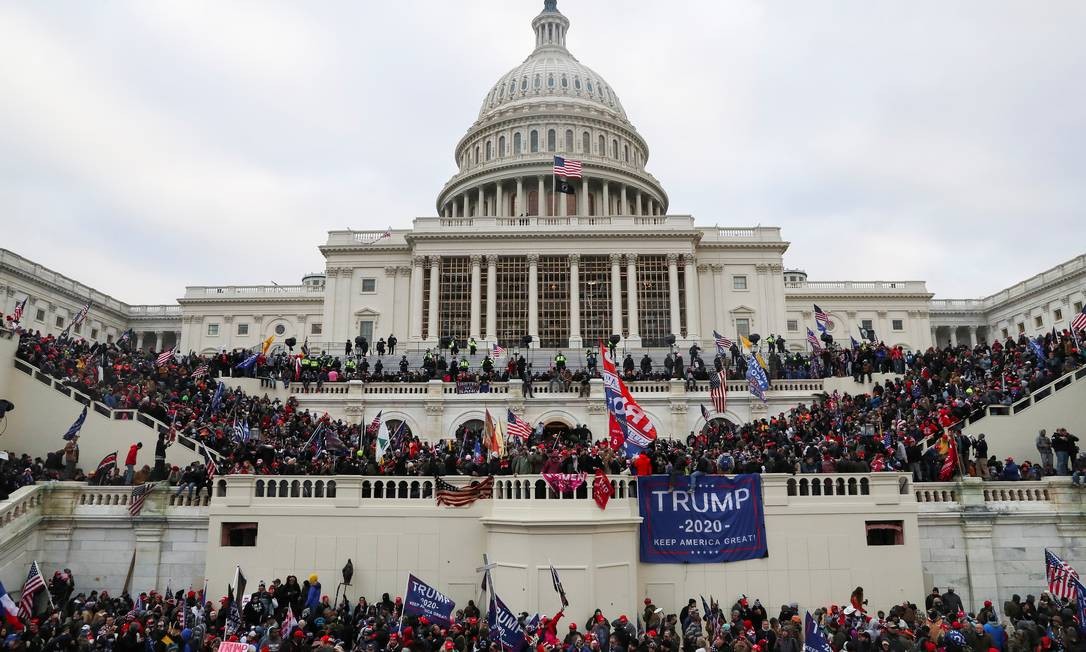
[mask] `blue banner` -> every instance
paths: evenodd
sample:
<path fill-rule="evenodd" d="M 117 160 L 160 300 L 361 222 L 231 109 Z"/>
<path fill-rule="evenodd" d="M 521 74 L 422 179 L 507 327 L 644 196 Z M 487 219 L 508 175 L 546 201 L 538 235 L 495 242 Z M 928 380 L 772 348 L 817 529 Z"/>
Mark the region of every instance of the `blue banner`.
<path fill-rule="evenodd" d="M 454 601 L 448 597 L 414 576 L 409 575 L 403 610 L 405 615 L 425 616 L 432 622 L 447 628 L 452 625 L 452 613 L 455 607 Z"/>
<path fill-rule="evenodd" d="M 490 639 L 499 643 L 502 649 L 508 652 L 519 652 L 526 646 L 525 633 L 521 627 L 515 614 L 509 610 L 497 595 L 492 594 L 488 616 L 488 626 Z"/>
<path fill-rule="evenodd" d="M 718 475 L 700 475 L 692 492 L 690 475 L 676 479 L 677 486 L 669 488 L 669 475 L 638 476 L 638 498 L 640 515 L 643 519 L 640 529 L 640 561 L 648 563 L 719 563 L 768 557 L 760 474 L 743 474 L 730 477 Z"/>

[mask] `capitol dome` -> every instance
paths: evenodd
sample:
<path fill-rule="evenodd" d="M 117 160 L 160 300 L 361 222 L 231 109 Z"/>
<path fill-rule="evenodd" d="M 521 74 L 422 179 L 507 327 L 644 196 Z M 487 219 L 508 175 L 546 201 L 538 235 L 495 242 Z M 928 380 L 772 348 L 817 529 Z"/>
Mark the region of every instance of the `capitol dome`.
<path fill-rule="evenodd" d="M 535 45 L 527 58 L 489 87 L 476 120 L 454 149 L 458 171 L 438 194 L 437 205 L 440 216 L 454 218 L 665 216 L 668 200 L 660 183 L 645 168 L 649 154 L 648 144 L 631 123 L 614 89 L 596 72 L 579 61 L 566 49 L 570 20 L 557 9 L 557 0 L 545 0 L 543 10 L 531 22 Z M 581 174 L 562 178 L 561 190 L 553 172 L 557 157 L 580 164 Z"/>

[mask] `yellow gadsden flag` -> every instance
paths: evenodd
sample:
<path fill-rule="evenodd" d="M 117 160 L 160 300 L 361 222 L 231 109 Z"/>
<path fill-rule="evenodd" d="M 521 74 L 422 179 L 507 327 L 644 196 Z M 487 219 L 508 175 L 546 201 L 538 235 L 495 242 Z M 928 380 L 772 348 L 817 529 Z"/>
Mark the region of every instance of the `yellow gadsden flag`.
<path fill-rule="evenodd" d="M 743 346 L 750 349 L 753 349 L 753 345 L 749 339 L 745 335 L 740 335 L 740 339 Z"/>
<path fill-rule="evenodd" d="M 267 339 L 263 341 L 262 348 L 262 355 L 266 355 L 272 344 L 274 340 L 275 335 L 271 335 Z"/>
<path fill-rule="evenodd" d="M 500 427 L 492 417 L 488 410 L 486 410 L 484 427 L 485 429 L 485 436 L 484 440 L 490 452 L 496 452 L 500 455 L 505 455 L 505 450 L 504 439 L 502 435 Z"/>

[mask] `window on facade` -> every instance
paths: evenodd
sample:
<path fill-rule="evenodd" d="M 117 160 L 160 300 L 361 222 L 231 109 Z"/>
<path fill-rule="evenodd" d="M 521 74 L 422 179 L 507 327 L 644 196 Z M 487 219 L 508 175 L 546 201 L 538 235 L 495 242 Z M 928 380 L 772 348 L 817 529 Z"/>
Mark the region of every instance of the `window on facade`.
<path fill-rule="evenodd" d="M 1076 313 L 1082 312 L 1083 308 L 1083 302 L 1079 301 L 1074 303 L 1074 309 Z"/>
<path fill-rule="evenodd" d="M 576 90 L 580 90 L 582 86 L 579 77 L 575 77 L 574 80 L 574 87 Z"/>
<path fill-rule="evenodd" d="M 361 293 L 372 293 L 376 291 L 376 278 L 361 278 Z"/>
<path fill-rule="evenodd" d="M 611 328 L 611 264 L 608 256 L 582 256 L 579 265 L 579 275 L 582 336 L 585 342 L 606 341 L 612 333 Z"/>
<path fill-rule="evenodd" d="M 207 324 L 207 336 L 218 336 L 219 332 L 219 324 L 215 323 Z"/>
<path fill-rule="evenodd" d="M 438 321 L 438 338 L 450 337 L 458 342 L 467 342 L 471 308 L 471 269 L 470 258 L 466 256 L 443 257 L 439 278 Z"/>
<path fill-rule="evenodd" d="M 548 77 L 547 84 L 548 88 L 553 89 L 555 86 L 555 78 L 553 74 L 549 74 Z"/>
<path fill-rule="evenodd" d="M 485 144 L 485 160 L 488 161 L 490 160 L 492 155 L 491 149 L 491 142 L 488 140 Z"/>
<path fill-rule="evenodd" d="M 321 335 L 323 331 L 322 323 L 312 323 L 310 329 L 310 335 Z"/>
<path fill-rule="evenodd" d="M 520 132 L 514 134 L 513 139 L 513 155 L 520 155 L 522 150 L 522 138 Z"/>
<path fill-rule="evenodd" d="M 903 320 L 899 319 L 893 319 L 891 322 L 891 327 L 893 331 L 904 331 L 903 324 Z"/>
<path fill-rule="evenodd" d="M 523 335 L 527 333 L 528 299 L 528 265 L 527 258 L 523 256 L 504 256 L 499 258 L 496 268 L 496 316 L 499 344 L 505 347 L 519 347 Z"/>
<path fill-rule="evenodd" d="M 374 329 L 374 322 L 371 320 L 363 320 L 359 322 L 359 335 L 371 343 L 374 341 L 373 335 Z"/>
<path fill-rule="evenodd" d="M 506 149 L 506 139 L 504 135 L 499 137 L 498 144 L 498 157 L 504 157 Z"/>
<path fill-rule="evenodd" d="M 1025 331 L 1025 324 L 1023 323 L 1018 323 L 1017 326 L 1017 330 L 1019 334 L 1024 333 Z"/>
<path fill-rule="evenodd" d="M 286 331 L 286 328 L 284 324 L 277 324 L 274 328 L 274 333 L 280 336 L 284 335 Z"/>
<path fill-rule="evenodd" d="M 639 314 L 639 332 L 642 337 L 643 347 L 659 347 L 666 346 L 665 339 L 670 333 L 670 290 L 666 255 L 643 255 L 637 257 L 637 287 Z"/>
<path fill-rule="evenodd" d="M 587 89 L 589 93 L 592 93 L 594 89 L 593 86 L 593 82 L 590 80 L 588 80 L 586 86 Z"/>
<path fill-rule="evenodd" d="M 574 148 L 574 134 L 572 130 L 566 130 L 565 135 L 565 152 L 573 152 Z"/>
<path fill-rule="evenodd" d="M 619 157 L 619 148 L 617 140 L 612 140 L 612 158 L 618 161 Z"/>
<path fill-rule="evenodd" d="M 798 320 L 787 320 L 786 327 L 789 332 L 797 332 L 799 329 L 798 324 Z"/>
<path fill-rule="evenodd" d="M 82 325 L 80 324 L 75 324 L 73 328 L 73 331 L 77 334 L 81 334 Z"/>
<path fill-rule="evenodd" d="M 113 334 L 107 334 L 107 343 L 111 343 L 114 341 L 114 337 Z"/>
<path fill-rule="evenodd" d="M 591 147 L 591 140 L 589 132 L 583 132 L 582 139 L 582 153 L 586 154 L 590 153 Z"/>
<path fill-rule="evenodd" d="M 511 97 L 514 95 L 516 88 L 516 82 L 515 80 L 511 80 L 509 84 L 509 94 Z"/>
<path fill-rule="evenodd" d="M 601 134 L 598 139 L 598 149 L 597 154 L 603 158 L 606 154 L 606 148 L 605 137 Z"/>
<path fill-rule="evenodd" d="M 547 147 L 548 151 L 552 152 L 556 151 L 556 131 L 552 129 L 547 131 Z"/>
<path fill-rule="evenodd" d="M 227 523 L 225 522 L 221 524 L 221 534 L 220 547 L 255 547 L 257 538 L 258 524 L 254 522 L 239 522 Z"/>
<path fill-rule="evenodd" d="M 872 546 L 904 545 L 903 521 L 899 520 L 893 520 L 891 521 L 866 521 L 865 526 L 866 531 L 867 545 Z"/>
<path fill-rule="evenodd" d="M 91 339 L 97 339 L 99 334 L 99 333 L 98 329 L 92 329 L 91 332 L 91 336 L 90 334 Z"/>
<path fill-rule="evenodd" d="M 568 79 L 564 74 L 561 78 L 561 87 L 564 88 L 568 88 L 569 84 Z"/>
<path fill-rule="evenodd" d="M 534 130 L 530 132 L 530 152 L 534 153 L 539 151 L 539 140 L 538 131 Z"/>
<path fill-rule="evenodd" d="M 626 162 L 630 162 L 629 146 L 627 143 L 625 146 L 624 144 L 624 159 Z"/>
<path fill-rule="evenodd" d="M 539 74 L 536 74 L 534 77 L 533 87 L 537 90 L 541 88 L 541 78 Z"/>
<path fill-rule="evenodd" d="M 526 76 L 522 78 L 521 83 L 521 89 L 522 91 L 526 91 L 528 87 L 528 81 Z"/>
<path fill-rule="evenodd" d="M 570 265 L 567 255 L 559 256 L 541 256 L 538 265 L 539 327 L 540 346 L 548 348 L 557 347 L 567 347 L 569 338 L 569 316 Z"/>
<path fill-rule="evenodd" d="M 35 317 L 37 322 L 44 322 L 45 317 L 47 312 L 43 309 L 37 309 Z"/>
<path fill-rule="evenodd" d="M 750 336 L 750 320 L 747 318 L 737 318 L 735 321 L 737 334 L 741 336 Z"/>
<path fill-rule="evenodd" d="M 1041 316 L 1035 316 L 1034 321 L 1036 329 L 1037 328 L 1041 328 L 1043 325 L 1043 317 Z"/>
<path fill-rule="evenodd" d="M 1003 328 L 1002 330 L 1001 328 L 1002 338 L 1006 339 L 1009 335 L 1008 329 L 1007 328 Z"/>
<path fill-rule="evenodd" d="M 1063 314 L 1061 309 L 1055 309 L 1053 313 L 1054 322 L 1055 321 L 1061 321 L 1063 318 Z"/>
<path fill-rule="evenodd" d="M 872 320 L 868 319 L 862 319 L 861 322 L 861 326 L 864 331 L 871 331 L 873 328 L 873 324 Z"/>
<path fill-rule="evenodd" d="M 56 327 L 60 328 L 64 326 L 64 318 L 60 316 L 56 316 L 58 317 L 55 317 L 55 323 Z"/>
<path fill-rule="evenodd" d="M 733 276 L 733 289 L 738 290 L 748 290 L 747 277 L 744 275 L 739 275 L 737 276 Z"/>
<path fill-rule="evenodd" d="M 478 165 L 480 158 L 480 149 L 477 145 L 474 149 L 474 163 Z"/>
<path fill-rule="evenodd" d="M 248 335 L 249 329 L 249 325 L 244 323 L 237 324 L 237 336 L 244 336 Z"/>

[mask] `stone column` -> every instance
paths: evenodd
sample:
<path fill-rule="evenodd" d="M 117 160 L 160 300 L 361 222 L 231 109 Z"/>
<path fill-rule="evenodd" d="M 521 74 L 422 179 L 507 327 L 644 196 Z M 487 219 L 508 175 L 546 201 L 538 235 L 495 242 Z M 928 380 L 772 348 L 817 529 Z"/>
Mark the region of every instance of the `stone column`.
<path fill-rule="evenodd" d="M 581 348 L 583 341 L 581 336 L 580 317 L 579 266 L 579 254 L 569 254 L 570 274 L 570 329 L 569 348 Z"/>
<path fill-rule="evenodd" d="M 440 256 L 429 256 L 430 274 L 430 284 L 428 302 L 428 340 L 439 341 L 438 331 L 438 308 L 439 288 Z"/>
<path fill-rule="evenodd" d="M 462 196 L 462 206 L 461 217 L 470 217 L 470 210 L 468 193 L 465 191 Z"/>
<path fill-rule="evenodd" d="M 621 272 L 620 268 L 621 254 L 615 253 L 610 254 L 611 270 L 611 288 L 612 310 L 612 334 L 622 334 L 621 284 Z"/>
<path fill-rule="evenodd" d="M 720 329 L 722 333 L 726 335 L 733 330 L 732 325 L 726 322 L 723 297 L 724 297 L 723 276 L 723 265 L 717 264 L 709 266 L 712 272 L 713 284 L 713 299 L 715 311 L 714 313 L 715 319 L 714 329 Z"/>
<path fill-rule="evenodd" d="M 937 331 L 937 327 L 931 327 L 931 345 L 938 348 Z"/>
<path fill-rule="evenodd" d="M 636 190 L 636 201 L 635 214 L 639 216 L 643 216 L 645 214 L 644 210 L 643 201 L 643 194 L 640 190 Z"/>
<path fill-rule="evenodd" d="M 589 214 L 588 208 L 589 186 L 588 180 L 586 176 L 582 176 L 580 187 L 580 193 L 577 199 L 578 210 L 577 215 L 585 216 Z"/>
<path fill-rule="evenodd" d="M 556 216 L 566 217 L 568 213 L 567 198 L 567 194 L 557 191 L 557 182 L 555 185 L 554 200 L 557 205 Z"/>
<path fill-rule="evenodd" d="M 526 210 L 526 204 L 524 196 L 524 192 L 523 177 L 517 177 L 516 184 L 517 182 L 516 191 L 514 217 L 518 217 L 525 214 Z"/>
<path fill-rule="evenodd" d="M 485 192 L 484 188 L 481 184 L 478 190 L 478 200 L 477 215 L 481 216 L 481 217 L 486 215 L 486 207 Z"/>
<path fill-rule="evenodd" d="M 504 190 L 502 181 L 498 181 L 496 184 L 496 209 L 493 214 L 498 217 L 505 217 L 506 215 L 505 211 Z"/>
<path fill-rule="evenodd" d="M 598 212 L 602 216 L 611 216 L 610 202 L 609 185 L 608 181 L 603 181 L 602 186 L 602 211 Z"/>
<path fill-rule="evenodd" d="M 426 257 L 420 256 L 413 256 L 412 260 L 409 299 L 409 340 L 416 341 L 421 339 L 422 318 L 421 320 L 422 310 L 423 264 Z"/>
<path fill-rule="evenodd" d="M 620 206 L 617 212 L 618 215 L 625 215 L 629 213 L 627 201 L 627 188 L 625 184 L 620 184 Z"/>
<path fill-rule="evenodd" d="M 544 216 L 548 215 L 548 209 L 545 192 L 545 182 L 543 176 L 537 177 L 538 189 L 537 216 Z"/>
<path fill-rule="evenodd" d="M 957 326 L 951 326 L 949 330 L 950 345 L 955 348 L 958 346 L 957 331 Z"/>
<path fill-rule="evenodd" d="M 144 344 L 144 331 L 140 331 L 137 335 L 137 350 L 143 350 Z"/>
<path fill-rule="evenodd" d="M 685 272 L 686 306 L 686 320 L 687 340 L 691 343 L 697 342 L 699 338 L 700 322 L 700 292 L 695 260 L 692 255 L 684 255 Z"/>
<path fill-rule="evenodd" d="M 469 337 L 479 339 L 480 337 L 480 324 L 481 312 L 480 308 L 481 294 L 481 268 L 480 270 L 481 259 L 481 255 L 472 255 L 470 259 L 471 261 L 471 295 L 470 316 Z"/>
<path fill-rule="evenodd" d="M 977 346 L 977 327 L 975 326 L 968 327 L 969 339 L 970 347 L 973 348 Z"/>
<path fill-rule="evenodd" d="M 530 253 L 527 257 L 529 265 L 529 277 L 528 282 L 529 286 L 528 321 L 528 334 L 533 337 L 531 348 L 539 347 L 538 336 L 538 314 L 539 310 L 538 291 L 538 265 L 539 255 L 535 253 Z"/>
<path fill-rule="evenodd" d="M 497 342 L 497 326 L 496 277 L 496 268 L 499 257 L 495 254 L 487 254 L 488 271 L 487 284 L 487 318 L 486 329 L 487 333 L 486 337 L 488 342 L 492 343 Z"/>
<path fill-rule="evenodd" d="M 639 333 L 639 320 L 637 291 L 638 287 L 637 278 L 637 254 L 626 254 L 627 272 L 627 291 L 629 334 L 627 341 L 631 347 L 640 347 L 641 343 L 641 339 Z"/>
<path fill-rule="evenodd" d="M 678 279 L 678 254 L 672 253 L 667 254 L 669 289 L 669 301 L 670 323 L 671 334 L 677 338 L 681 338 L 681 319 L 679 290 Z"/>

